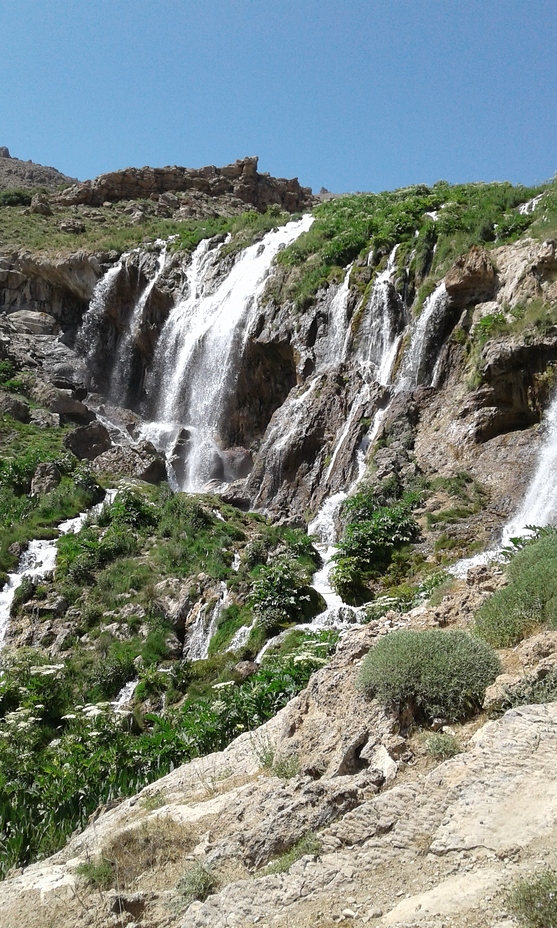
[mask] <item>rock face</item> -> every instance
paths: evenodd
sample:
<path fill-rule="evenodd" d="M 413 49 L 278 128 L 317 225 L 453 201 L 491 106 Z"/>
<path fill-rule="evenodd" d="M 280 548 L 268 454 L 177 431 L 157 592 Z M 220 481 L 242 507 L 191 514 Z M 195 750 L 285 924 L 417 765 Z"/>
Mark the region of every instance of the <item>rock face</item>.
<path fill-rule="evenodd" d="M 197 169 L 174 166 L 159 168 L 130 168 L 102 175 L 93 180 L 69 187 L 57 196 L 57 202 L 65 205 L 86 204 L 92 206 L 100 206 L 106 201 L 114 201 L 153 198 L 158 200 L 163 210 L 176 208 L 179 200 L 171 194 L 187 191 L 213 197 L 220 197 L 226 194 L 262 212 L 271 205 L 277 205 L 290 212 L 300 211 L 312 205 L 313 199 L 310 188 L 302 188 L 297 179 L 290 180 L 273 178 L 268 174 L 258 174 L 257 169 L 258 157 L 242 159 L 224 167 L 209 166 Z"/>
<path fill-rule="evenodd" d="M 472 302 L 476 303 L 490 299 L 493 295 L 496 287 L 496 275 L 489 253 L 479 246 L 473 246 L 467 254 L 458 258 L 445 277 L 445 286 L 453 306 L 462 308 Z"/>
<path fill-rule="evenodd" d="M 66 434 L 64 438 L 64 443 L 65 447 L 80 459 L 93 460 L 111 448 L 112 442 L 108 430 L 100 423 L 95 421 L 74 430 Z"/>
<path fill-rule="evenodd" d="M 141 442 L 135 447 L 119 447 L 106 450 L 95 457 L 93 469 L 98 474 L 108 473 L 115 476 L 124 477 L 133 477 L 150 483 L 157 484 L 166 479 L 166 469 L 164 459 L 156 450 L 150 442 Z"/>

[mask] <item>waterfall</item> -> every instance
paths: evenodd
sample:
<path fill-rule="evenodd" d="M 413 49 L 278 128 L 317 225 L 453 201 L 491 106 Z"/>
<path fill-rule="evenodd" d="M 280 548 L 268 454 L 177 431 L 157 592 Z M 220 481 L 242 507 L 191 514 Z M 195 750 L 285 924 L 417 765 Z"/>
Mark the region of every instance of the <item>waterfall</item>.
<path fill-rule="evenodd" d="M 420 314 L 410 327 L 410 342 L 404 356 L 400 373 L 395 385 L 396 393 L 405 390 L 410 390 L 423 383 L 430 384 L 433 376 L 433 364 L 431 376 L 428 376 L 427 366 L 429 345 L 428 341 L 431 331 L 435 332 L 436 327 L 443 315 L 447 306 L 448 298 L 444 282 L 441 282 L 435 290 L 425 301 Z"/>
<path fill-rule="evenodd" d="M 240 253 L 230 271 L 213 292 L 204 293 L 204 274 L 216 258 L 209 253 L 209 243 L 202 242 L 193 257 L 189 275 L 189 296 L 174 307 L 167 321 L 158 343 L 153 364 L 152 377 L 158 385 L 158 400 L 153 423 L 145 428 L 144 434 L 170 455 L 180 433 L 187 448 L 183 477 L 177 481 L 182 488 L 191 491 L 200 490 L 211 478 L 223 479 L 225 475 L 219 448 L 219 429 L 234 382 L 235 372 L 252 323 L 259 311 L 258 300 L 264 288 L 274 259 L 280 250 L 290 244 L 312 225 L 313 217 L 305 216 L 265 235 L 263 239 Z"/>
<path fill-rule="evenodd" d="M 124 402 L 129 388 L 132 368 L 134 344 L 140 332 L 146 305 L 153 290 L 164 271 L 167 260 L 167 243 L 157 239 L 155 245 L 161 248 L 158 258 L 154 275 L 147 284 L 136 303 L 128 321 L 127 327 L 121 335 L 118 342 L 109 383 L 108 394 L 116 402 Z"/>
<path fill-rule="evenodd" d="M 518 537 L 527 537 L 532 534 L 526 527 L 537 526 L 557 525 L 557 391 L 547 410 L 541 426 L 542 440 L 531 479 L 523 498 L 516 511 L 503 527 L 500 541 L 493 547 L 473 557 L 460 560 L 449 568 L 449 572 L 458 578 L 465 578 L 469 569 L 501 559 L 501 550 L 510 544 L 512 539 Z"/>
<path fill-rule="evenodd" d="M 347 313 L 350 296 L 350 275 L 354 264 L 350 264 L 346 270 L 343 281 L 336 291 L 329 305 L 327 338 L 322 367 L 327 368 L 336 366 L 345 359 L 348 346 L 346 337 L 347 331 Z"/>
<path fill-rule="evenodd" d="M 206 607 L 199 609 L 194 625 L 191 630 L 186 648 L 188 659 L 192 661 L 207 659 L 210 642 L 217 629 L 219 619 L 228 602 L 228 590 L 225 582 L 221 580 L 219 595 L 211 610 Z"/>
<path fill-rule="evenodd" d="M 111 267 L 95 286 L 88 309 L 83 318 L 76 340 L 76 350 L 90 361 L 94 360 L 99 352 L 106 352 L 103 335 L 103 323 L 105 319 L 107 306 L 115 290 L 118 277 L 128 256 L 128 253 L 122 255 L 118 263 Z"/>
<path fill-rule="evenodd" d="M 396 272 L 396 257 L 399 246 L 395 245 L 390 254 L 385 270 L 376 276 L 369 303 L 368 324 L 362 349 L 359 353 L 362 360 L 373 368 L 375 382 L 384 385 L 388 384 L 402 335 L 398 330 L 398 320 L 393 310 L 399 308 L 396 304 L 399 299 L 393 286 L 394 276 Z"/>
<path fill-rule="evenodd" d="M 17 570 L 8 574 L 8 580 L 0 592 L 0 651 L 3 646 L 9 623 L 11 608 L 15 594 L 25 578 L 33 580 L 39 580 L 44 578 L 54 570 L 57 556 L 57 540 L 34 540 L 30 541 L 25 552 L 21 555 L 18 565 Z M 66 520 L 58 525 L 59 534 L 77 533 L 83 526 L 86 520 L 92 515 L 98 514 L 103 507 L 113 501 L 116 490 L 107 490 L 103 501 L 73 518 Z"/>

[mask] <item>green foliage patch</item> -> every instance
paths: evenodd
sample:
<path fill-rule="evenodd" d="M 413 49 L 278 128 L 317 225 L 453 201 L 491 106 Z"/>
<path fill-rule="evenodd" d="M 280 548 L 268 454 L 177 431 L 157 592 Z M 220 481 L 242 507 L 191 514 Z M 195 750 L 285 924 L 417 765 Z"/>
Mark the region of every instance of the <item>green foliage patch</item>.
<path fill-rule="evenodd" d="M 500 671 L 500 664 L 496 655 L 489 646 L 460 631 L 453 630 L 445 631 L 436 630 L 420 631 L 402 630 L 391 633 L 380 640 L 366 657 L 362 665 L 358 685 L 386 705 L 401 711 L 409 709 L 415 718 L 430 720 L 438 716 L 453 722 L 462 719 L 481 708 L 487 686 L 492 682 Z"/>
<path fill-rule="evenodd" d="M 548 868 L 540 871 L 532 877 L 517 882 L 510 892 L 508 901 L 511 911 L 518 917 L 519 923 L 527 928 L 557 928 L 557 873 L 552 869 Z"/>
<path fill-rule="evenodd" d="M 523 233 L 535 220 L 537 214 L 520 215 L 517 206 L 546 188 L 527 188 L 506 183 L 450 185 L 441 181 L 431 187 L 419 185 L 388 192 L 342 196 L 321 204 L 314 209 L 315 221 L 309 230 L 279 255 L 278 263 L 288 272 L 282 284 L 282 292 L 271 292 L 278 299 L 293 299 L 300 308 L 312 301 L 318 288 L 340 278 L 343 268 L 350 262 L 371 252 L 377 268 L 396 244 L 411 243 L 415 250 L 411 268 L 412 277 L 419 283 L 430 273 L 440 277 L 457 255 L 464 253 L 474 244 L 509 241 Z M 552 195 L 553 188 L 550 184 L 547 191 Z M 425 290 L 419 299 L 425 299 Z M 277 288 L 276 280 L 271 286 Z"/>
<path fill-rule="evenodd" d="M 538 627 L 545 625 L 557 628 L 557 532 L 551 531 L 528 544 L 514 555 L 507 566 L 508 585 L 494 593 L 478 610 L 475 621 L 475 633 L 495 647 L 511 647 Z"/>

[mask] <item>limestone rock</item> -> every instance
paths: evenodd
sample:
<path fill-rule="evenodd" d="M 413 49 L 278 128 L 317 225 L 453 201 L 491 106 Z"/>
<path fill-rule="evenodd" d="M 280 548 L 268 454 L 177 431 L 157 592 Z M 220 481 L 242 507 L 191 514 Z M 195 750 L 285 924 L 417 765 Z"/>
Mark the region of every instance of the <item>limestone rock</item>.
<path fill-rule="evenodd" d="M 78 428 L 68 433 L 64 438 L 64 446 L 80 459 L 84 459 L 92 461 L 110 449 L 112 444 L 108 430 L 100 422 L 96 421 Z"/>
<path fill-rule="evenodd" d="M 181 192 L 198 193 L 213 198 L 229 195 L 244 203 L 262 211 L 275 204 L 290 212 L 300 211 L 314 203 L 310 188 L 302 188 L 297 179 L 274 178 L 257 172 L 258 158 L 244 158 L 222 168 L 207 166 L 196 170 L 178 166 L 131 168 L 109 173 L 68 188 L 58 195 L 57 200 L 62 205 L 86 204 L 92 206 L 100 206 L 104 203 L 125 200 L 147 199 L 156 195 L 163 208 L 174 207 L 176 201 L 167 195 Z"/>
<path fill-rule="evenodd" d="M 21 397 L 5 392 L 0 392 L 0 414 L 7 414 L 17 421 L 25 423 L 29 422 L 31 418 L 30 408 L 28 402 Z"/>
<path fill-rule="evenodd" d="M 445 276 L 445 286 L 453 306 L 463 307 L 473 302 L 490 299 L 496 288 L 496 274 L 490 256 L 486 250 L 479 246 L 473 246 L 467 254 L 458 258 Z"/>
<path fill-rule="evenodd" d="M 29 208 L 30 212 L 46 216 L 52 216 L 52 209 L 49 203 L 48 198 L 45 194 L 37 193 L 32 198 L 31 203 Z"/>
<path fill-rule="evenodd" d="M 107 473 L 114 476 L 131 477 L 145 481 L 149 483 L 157 484 L 166 479 L 166 468 L 164 459 L 150 442 L 143 442 L 133 447 L 116 447 L 105 451 L 96 457 L 93 464 L 93 469 L 97 474 Z"/>
<path fill-rule="evenodd" d="M 31 484 L 31 496 L 39 496 L 49 492 L 57 487 L 61 480 L 61 475 L 57 466 L 52 462 L 42 462 L 37 465 Z"/>
<path fill-rule="evenodd" d="M 19 310 L 10 314 L 9 321 L 15 327 L 17 331 L 40 335 L 48 335 L 57 333 L 58 329 L 58 325 L 54 317 L 47 313 L 27 310 Z"/>

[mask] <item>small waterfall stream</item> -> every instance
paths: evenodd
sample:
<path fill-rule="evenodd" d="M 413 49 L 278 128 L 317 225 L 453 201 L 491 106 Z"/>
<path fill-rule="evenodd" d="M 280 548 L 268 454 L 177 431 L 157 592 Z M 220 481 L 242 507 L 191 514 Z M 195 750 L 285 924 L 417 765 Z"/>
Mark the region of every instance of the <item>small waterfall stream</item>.
<path fill-rule="evenodd" d="M 31 540 L 20 558 L 17 570 L 8 574 L 8 580 L 0 592 L 0 651 L 3 647 L 9 623 L 11 606 L 16 592 L 25 578 L 39 580 L 45 577 L 53 571 L 55 567 L 57 554 L 57 540 Z M 58 526 L 58 534 L 75 534 L 80 531 L 88 517 L 98 514 L 104 506 L 112 502 L 116 494 L 116 490 L 107 490 L 103 501 L 73 518 L 61 522 Z"/>
<path fill-rule="evenodd" d="M 450 573 L 459 578 L 465 578 L 468 572 L 472 568 L 500 560 L 502 549 L 510 544 L 513 538 L 526 537 L 531 534 L 528 530 L 527 526 L 538 526 L 557 525 L 557 391 L 547 410 L 541 425 L 542 439 L 533 473 L 525 494 L 516 511 L 507 522 L 503 528 L 500 541 L 493 547 L 470 558 L 462 559 L 448 569 Z"/>

